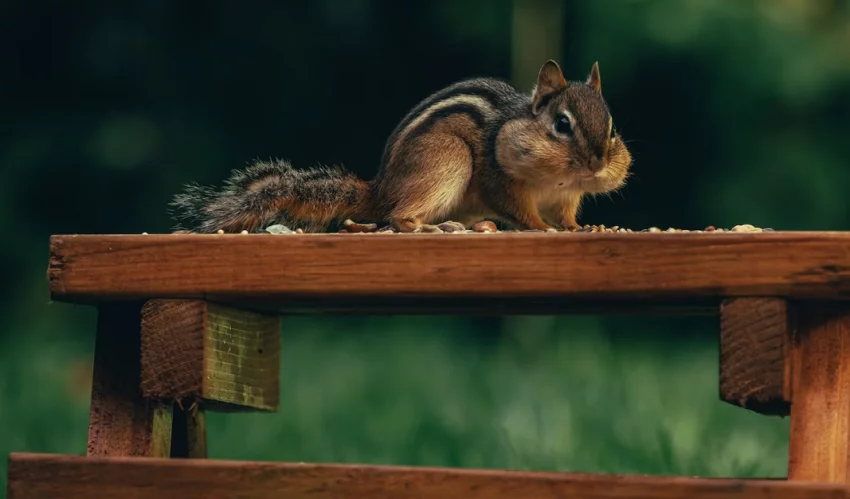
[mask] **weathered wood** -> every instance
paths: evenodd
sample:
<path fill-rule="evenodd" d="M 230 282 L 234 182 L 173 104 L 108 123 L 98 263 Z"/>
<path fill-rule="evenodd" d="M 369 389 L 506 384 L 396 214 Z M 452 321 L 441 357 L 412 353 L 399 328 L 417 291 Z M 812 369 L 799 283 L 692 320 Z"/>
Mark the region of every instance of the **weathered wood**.
<path fill-rule="evenodd" d="M 184 406 L 200 403 L 207 408 L 221 410 L 257 410 L 272 411 L 277 409 L 279 396 L 280 338 L 280 320 L 278 316 L 242 310 L 198 300 L 157 300 L 149 300 L 143 307 L 141 315 L 141 390 L 145 397 L 181 402 Z"/>
<path fill-rule="evenodd" d="M 140 366 L 139 305 L 134 304 L 99 306 L 98 316 L 87 450 L 89 456 L 141 456 L 164 457 L 169 456 L 172 418 L 171 405 L 144 399 L 140 391 Z"/>
<path fill-rule="evenodd" d="M 435 299 L 461 308 L 464 302 L 498 304 L 500 314 L 548 303 L 554 312 L 569 299 L 649 301 L 688 305 L 705 299 L 717 306 L 722 298 L 740 296 L 769 296 L 787 298 L 850 300 L 850 233 L 819 232 L 815 233 L 749 233 L 705 234 L 601 233 L 395 234 L 237 235 L 106 235 L 56 236 L 51 237 L 50 288 L 53 300 L 77 302 L 158 298 L 186 298 L 259 302 L 276 309 L 349 309 L 352 302 L 381 304 L 391 311 L 397 306 L 430 307 Z"/>
<path fill-rule="evenodd" d="M 678 498 L 687 499 L 834 499 L 850 497 L 850 487 L 834 484 L 795 483 L 782 480 L 707 479 L 679 477 L 631 476 L 401 467 L 293 464 L 205 460 L 121 458 L 108 459 L 26 454 L 11 454 L 9 470 L 9 499 L 75 499 L 91 497 L 125 499 L 229 499 L 234 497 L 258 499 L 298 498 L 324 499 L 343 498 L 445 499 L 450 498 L 479 499 L 488 498 L 535 499 L 559 498 L 610 499 Z"/>
<path fill-rule="evenodd" d="M 789 455 L 789 479 L 841 483 L 850 483 L 850 305 L 833 303 L 805 303 L 794 308 L 793 317 L 796 326 L 793 332 L 793 348 L 791 356 L 790 376 L 792 387 L 791 421 Z"/>
<path fill-rule="evenodd" d="M 735 298 L 722 301 L 721 310 L 720 359 L 720 396 L 724 401 L 767 415 L 788 415 L 790 411 L 790 398 L 786 398 L 786 353 L 789 349 L 789 336 L 788 305 L 784 299 L 770 298 Z"/>
<path fill-rule="evenodd" d="M 173 407 L 174 412 L 171 451 L 170 458 L 206 458 L 208 454 L 205 411 L 202 406 L 197 405 L 187 408 Z"/>

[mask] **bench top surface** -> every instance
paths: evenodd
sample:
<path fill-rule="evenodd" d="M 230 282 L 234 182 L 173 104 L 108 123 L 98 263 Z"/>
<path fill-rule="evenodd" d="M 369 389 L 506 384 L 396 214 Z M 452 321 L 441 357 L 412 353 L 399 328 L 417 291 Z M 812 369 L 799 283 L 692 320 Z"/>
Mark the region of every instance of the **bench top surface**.
<path fill-rule="evenodd" d="M 554 311 L 583 303 L 628 303 L 704 307 L 713 307 L 725 296 L 775 296 L 793 299 L 850 300 L 850 232 L 678 233 L 500 233 L 471 234 L 311 234 L 289 235 L 252 234 L 198 235 L 52 235 L 48 276 L 53 300 L 80 303 L 157 298 L 198 298 L 255 306 L 260 309 L 346 311 L 372 309 L 435 311 L 467 308 L 494 313 L 541 310 Z"/>

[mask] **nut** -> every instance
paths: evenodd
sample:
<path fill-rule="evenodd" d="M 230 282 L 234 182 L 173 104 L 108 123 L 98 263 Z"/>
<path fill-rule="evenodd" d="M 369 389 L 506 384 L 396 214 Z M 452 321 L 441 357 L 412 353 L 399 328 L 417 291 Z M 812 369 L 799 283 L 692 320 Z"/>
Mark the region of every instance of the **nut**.
<path fill-rule="evenodd" d="M 363 224 L 354 222 L 350 219 L 348 219 L 343 222 L 343 226 L 346 231 L 352 233 L 356 233 L 373 232 L 377 231 L 377 225 L 373 223 L 369 223 Z"/>
<path fill-rule="evenodd" d="M 451 233 L 458 232 L 462 232 L 466 230 L 466 227 L 462 223 L 453 221 L 446 221 L 436 226 L 444 232 Z"/>
<path fill-rule="evenodd" d="M 497 228 L 493 222 L 487 220 L 476 223 L 472 229 L 476 232 L 484 233 L 485 232 L 497 232 Z"/>

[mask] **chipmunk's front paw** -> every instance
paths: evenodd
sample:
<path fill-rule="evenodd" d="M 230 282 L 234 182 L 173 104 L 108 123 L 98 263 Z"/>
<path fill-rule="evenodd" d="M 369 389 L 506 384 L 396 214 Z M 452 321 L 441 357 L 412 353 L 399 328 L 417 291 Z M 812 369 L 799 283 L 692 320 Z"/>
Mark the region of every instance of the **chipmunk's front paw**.
<path fill-rule="evenodd" d="M 443 232 L 438 226 L 429 224 L 423 224 L 417 219 L 400 219 L 391 221 L 391 225 L 399 232 L 408 233 L 438 233 Z"/>
<path fill-rule="evenodd" d="M 446 221 L 438 225 L 438 226 L 443 232 L 447 232 L 451 233 L 456 232 L 462 232 L 466 231 L 466 226 L 460 222 L 452 221 Z"/>
<path fill-rule="evenodd" d="M 440 233 L 445 232 L 441 228 L 436 225 L 428 224 L 422 224 L 414 229 L 413 233 Z"/>

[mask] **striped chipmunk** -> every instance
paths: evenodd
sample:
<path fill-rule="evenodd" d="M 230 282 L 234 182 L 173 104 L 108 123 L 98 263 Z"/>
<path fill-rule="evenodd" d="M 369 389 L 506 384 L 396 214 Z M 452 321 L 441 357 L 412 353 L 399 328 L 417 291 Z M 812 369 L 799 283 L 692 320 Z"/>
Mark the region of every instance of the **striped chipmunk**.
<path fill-rule="evenodd" d="M 529 95 L 521 93 L 506 82 L 491 78 L 468 79 L 451 85 L 422 100 L 400 122 L 388 137 L 376 177 L 366 182 L 340 166 L 294 169 L 286 160 L 256 161 L 245 170 L 234 170 L 221 190 L 191 184 L 171 202 L 180 229 L 198 233 L 257 231 L 274 223 L 309 232 L 324 231 L 346 219 L 390 225 L 399 232 L 434 231 L 434 224 L 452 220 L 468 226 L 485 219 L 497 220 L 519 229 L 543 230 L 574 225 L 584 195 L 614 192 L 624 185 L 633 159 L 616 129 L 602 92 L 598 62 L 594 64 L 586 82 L 567 81 L 556 61 L 548 60 L 539 71 L 537 81 Z"/>

